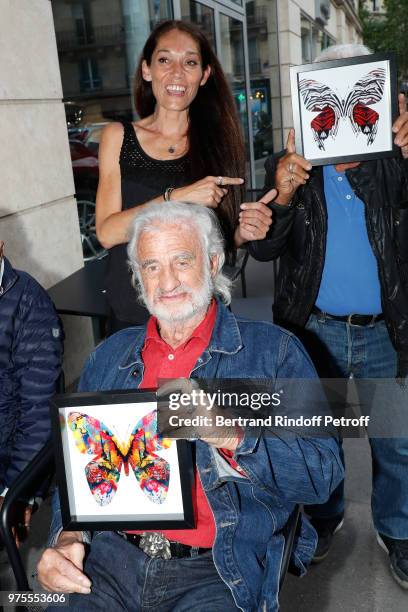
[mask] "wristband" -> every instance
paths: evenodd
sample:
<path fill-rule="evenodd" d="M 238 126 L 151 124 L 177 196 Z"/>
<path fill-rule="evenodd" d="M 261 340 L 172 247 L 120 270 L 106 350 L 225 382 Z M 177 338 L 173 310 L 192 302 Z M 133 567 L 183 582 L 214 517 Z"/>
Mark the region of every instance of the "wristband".
<path fill-rule="evenodd" d="M 171 194 L 174 190 L 176 188 L 172 187 L 169 187 L 165 190 L 164 195 L 164 200 L 168 202 L 171 198 Z"/>

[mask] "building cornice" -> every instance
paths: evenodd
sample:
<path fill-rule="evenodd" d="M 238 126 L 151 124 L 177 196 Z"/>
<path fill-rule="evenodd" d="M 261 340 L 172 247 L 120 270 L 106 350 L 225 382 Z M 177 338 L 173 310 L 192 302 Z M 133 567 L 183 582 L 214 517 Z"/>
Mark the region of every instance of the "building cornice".
<path fill-rule="evenodd" d="M 356 10 L 352 1 L 350 0 L 332 0 L 334 5 L 339 8 L 343 8 L 347 18 L 351 21 L 354 27 L 355 27 L 359 34 L 362 34 L 362 26 L 360 21 Z"/>

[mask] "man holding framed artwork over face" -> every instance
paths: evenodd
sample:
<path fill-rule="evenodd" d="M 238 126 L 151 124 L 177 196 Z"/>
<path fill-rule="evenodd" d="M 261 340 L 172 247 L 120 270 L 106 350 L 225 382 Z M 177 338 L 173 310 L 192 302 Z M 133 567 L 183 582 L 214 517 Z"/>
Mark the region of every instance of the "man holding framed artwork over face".
<path fill-rule="evenodd" d="M 266 188 L 276 187 L 278 195 L 273 204 L 273 223 L 265 240 L 249 244 L 249 251 L 257 260 L 266 261 L 280 257 L 279 275 L 275 289 L 274 321 L 296 332 L 304 343 L 321 377 L 368 379 L 406 379 L 408 371 L 408 116 L 404 94 L 397 95 L 391 57 L 371 55 L 363 45 L 338 45 L 323 51 L 314 64 L 292 68 L 292 92 L 296 133 L 290 130 L 286 151 L 266 161 Z M 372 512 L 379 543 L 389 554 L 393 576 L 401 586 L 408 589 L 408 439 L 389 436 L 370 439 L 373 461 Z M 320 539 L 314 560 L 322 561 L 328 553 L 334 533 L 342 526 L 344 513 L 343 483 L 325 504 L 308 508 Z"/>
<path fill-rule="evenodd" d="M 71 592 L 69 610 L 181 611 L 186 610 L 220 612 L 238 609 L 246 611 L 278 609 L 278 584 L 284 541 L 282 530 L 297 503 L 322 503 L 343 477 L 337 438 L 331 434 L 313 436 L 288 428 L 287 435 L 273 427 L 252 432 L 225 423 L 215 435 L 202 434 L 196 442 L 195 528 L 149 534 L 108 531 L 94 533 L 93 537 L 77 531 L 61 531 L 61 516 L 56 496 L 49 548 L 44 553 L 38 567 L 39 580 L 47 590 Z M 315 371 L 304 349 L 294 336 L 270 323 L 237 320 L 226 306 L 230 300 L 230 284 L 222 272 L 224 248 L 217 220 L 211 210 L 193 204 L 170 202 L 149 206 L 133 221 L 128 250 L 133 275 L 138 279 L 143 300 L 152 316 L 146 326 L 130 328 L 113 335 L 91 354 L 81 377 L 80 391 L 132 390 L 157 387 L 160 379 L 174 379 L 160 387 L 160 395 L 178 387 L 192 397 L 198 381 L 188 381 L 188 377 L 206 379 L 312 380 L 320 387 Z M 296 538 L 294 559 L 301 573 L 313 553 L 316 535 L 304 519 Z M 295 404 L 305 413 L 310 409 L 300 393 Z M 311 398 L 310 406 L 315 410 L 322 393 Z M 183 436 L 179 429 L 175 434 L 181 438 L 193 438 L 191 429 Z M 85 542 L 90 543 L 90 551 L 84 566 Z M 83 426 L 83 415 L 75 417 L 78 426 Z"/>

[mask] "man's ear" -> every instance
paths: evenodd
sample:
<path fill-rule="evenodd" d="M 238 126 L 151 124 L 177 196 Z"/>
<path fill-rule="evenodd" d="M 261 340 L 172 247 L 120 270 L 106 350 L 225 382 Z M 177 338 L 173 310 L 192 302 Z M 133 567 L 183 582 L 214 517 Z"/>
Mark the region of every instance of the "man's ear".
<path fill-rule="evenodd" d="M 144 80 L 149 82 L 153 81 L 152 80 L 150 69 L 148 65 L 147 64 L 146 60 L 143 60 L 142 65 L 142 75 Z"/>
<path fill-rule="evenodd" d="M 4 242 L 0 240 L 0 263 L 3 258 L 4 254 Z"/>
<path fill-rule="evenodd" d="M 206 85 L 205 84 L 210 76 L 211 72 L 211 66 L 208 65 L 204 70 L 203 75 L 203 76 L 200 82 L 200 86 Z"/>
<path fill-rule="evenodd" d="M 219 267 L 219 255 L 213 254 L 210 258 L 210 273 L 212 278 L 214 278 L 218 271 Z"/>

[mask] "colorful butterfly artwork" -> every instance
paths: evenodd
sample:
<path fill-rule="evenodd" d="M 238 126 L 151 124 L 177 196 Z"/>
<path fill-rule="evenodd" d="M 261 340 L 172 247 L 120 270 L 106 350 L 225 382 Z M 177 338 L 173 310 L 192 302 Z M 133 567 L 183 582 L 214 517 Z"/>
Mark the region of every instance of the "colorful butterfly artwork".
<path fill-rule="evenodd" d="M 171 447 L 171 441 L 158 435 L 157 430 L 157 414 L 155 410 L 143 417 L 136 425 L 132 431 L 126 443 L 121 442 L 102 422 L 95 418 L 79 412 L 70 412 L 68 416 L 68 423 L 73 435 L 77 449 L 84 454 L 93 455 L 92 459 L 85 467 L 85 474 L 91 492 L 95 501 L 101 506 L 105 506 L 111 502 L 117 490 L 122 468 L 128 477 L 130 465 L 141 489 L 150 501 L 159 504 L 164 502 L 168 492 L 170 476 L 170 465 L 166 460 L 156 454 L 157 451 Z"/>
<path fill-rule="evenodd" d="M 375 68 L 356 82 L 354 86 L 344 99 L 340 97 L 327 85 L 311 79 L 302 79 L 299 83 L 299 90 L 306 109 L 312 112 L 318 112 L 317 116 L 310 122 L 312 132 L 319 149 L 325 150 L 324 142 L 330 135 L 334 140 L 338 131 L 340 119 L 348 119 L 355 134 L 363 133 L 367 138 L 367 144 L 371 145 L 374 141 L 378 128 L 379 114 L 368 106 L 379 102 L 383 97 L 385 82 L 385 68 Z"/>

